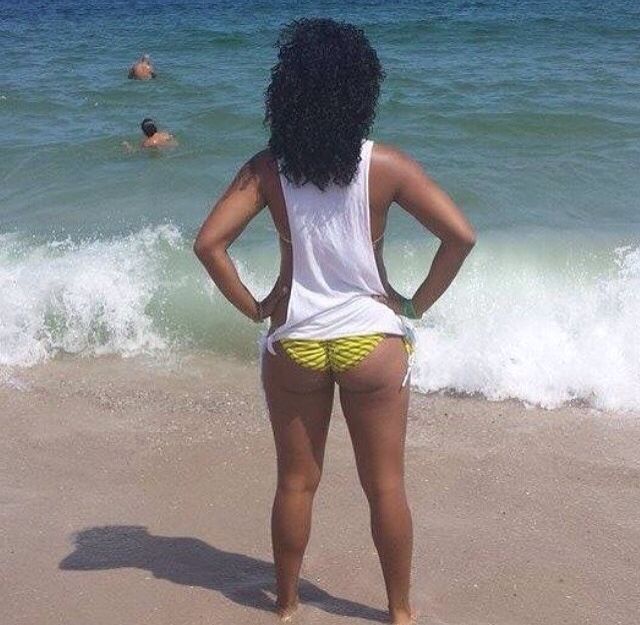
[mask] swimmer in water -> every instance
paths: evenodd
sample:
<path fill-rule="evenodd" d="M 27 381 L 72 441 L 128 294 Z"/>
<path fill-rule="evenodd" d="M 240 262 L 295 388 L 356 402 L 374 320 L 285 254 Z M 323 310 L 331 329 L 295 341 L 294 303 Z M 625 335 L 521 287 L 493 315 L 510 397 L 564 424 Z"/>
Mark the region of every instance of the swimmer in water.
<path fill-rule="evenodd" d="M 140 144 L 140 149 L 151 148 L 157 148 L 174 147 L 179 144 L 173 135 L 167 132 L 158 130 L 155 121 L 150 118 L 145 118 L 140 125 L 145 137 Z M 122 145 L 129 154 L 136 150 L 128 141 L 124 141 Z"/>
<path fill-rule="evenodd" d="M 133 64 L 129 71 L 128 78 L 138 80 L 148 80 L 156 77 L 155 71 L 150 59 L 149 55 L 145 54 Z"/>
<path fill-rule="evenodd" d="M 177 141 L 170 133 L 163 131 L 159 131 L 154 121 L 150 118 L 145 118 L 141 124 L 141 128 L 145 136 L 140 146 L 141 148 L 160 147 L 172 147 L 177 145 Z"/>

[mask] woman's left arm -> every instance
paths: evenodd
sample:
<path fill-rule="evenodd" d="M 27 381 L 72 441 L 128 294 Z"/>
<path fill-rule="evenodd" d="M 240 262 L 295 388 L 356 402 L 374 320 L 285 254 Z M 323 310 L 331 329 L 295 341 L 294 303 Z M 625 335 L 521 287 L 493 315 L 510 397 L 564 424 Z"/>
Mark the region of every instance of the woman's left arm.
<path fill-rule="evenodd" d="M 227 189 L 217 201 L 201 227 L 193 246 L 194 251 L 221 292 L 237 309 L 251 319 L 257 322 L 270 316 L 278 300 L 286 294 L 286 287 L 281 287 L 277 282 L 271 292 L 262 302 L 258 302 L 242 282 L 228 253 L 228 248 L 243 231 L 249 223 L 267 204 L 260 175 L 260 160 L 265 153 L 258 153 L 242 166 Z"/>

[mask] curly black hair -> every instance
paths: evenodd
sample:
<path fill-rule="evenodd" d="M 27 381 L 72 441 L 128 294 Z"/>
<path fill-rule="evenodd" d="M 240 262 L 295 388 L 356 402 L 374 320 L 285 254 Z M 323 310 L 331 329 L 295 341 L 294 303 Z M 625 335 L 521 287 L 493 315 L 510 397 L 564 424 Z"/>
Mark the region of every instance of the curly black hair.
<path fill-rule="evenodd" d="M 282 159 L 282 174 L 297 186 L 310 181 L 323 191 L 331 182 L 341 186 L 349 185 L 357 171 L 362 140 L 368 137 L 373 122 L 381 84 L 385 76 L 377 55 L 363 31 L 354 25 L 325 18 L 301 18 L 284 25 L 275 44 L 279 49 L 277 62 L 271 70 L 271 81 L 265 92 L 265 111 L 264 124 L 270 128 L 269 148 L 274 157 Z"/>

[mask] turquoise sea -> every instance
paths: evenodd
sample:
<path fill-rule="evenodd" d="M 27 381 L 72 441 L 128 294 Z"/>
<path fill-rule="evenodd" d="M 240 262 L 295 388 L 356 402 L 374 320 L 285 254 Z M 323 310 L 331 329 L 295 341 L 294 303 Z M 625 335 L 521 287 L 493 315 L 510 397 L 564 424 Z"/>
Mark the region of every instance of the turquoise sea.
<path fill-rule="evenodd" d="M 0 2 L 0 383 L 7 383 L 25 367 L 62 357 L 150 354 L 161 359 L 171 353 L 193 351 L 255 359 L 258 328 L 240 316 L 221 298 L 190 250 L 196 229 L 243 161 L 264 146 L 263 95 L 275 57 L 274 43 L 281 25 L 298 16 L 327 16 L 352 22 L 365 29 L 387 72 L 372 140 L 396 145 L 414 156 L 463 208 L 478 229 L 479 242 L 451 289 L 417 326 L 419 357 L 412 384 L 417 391 L 452 390 L 496 399 L 511 397 L 550 407 L 574 400 L 605 409 L 640 409 L 640 2 L 541 1 L 327 2 L 45 1 Z M 423 279 L 436 246 L 435 239 L 394 206 L 386 252 L 390 276 L 397 288 L 408 293 Z M 233 257 L 255 294 L 267 293 L 276 274 L 277 247 L 274 229 L 264 213 L 232 248 Z M 177 136 L 180 147 L 162 154 L 124 153 L 121 143 L 139 141 L 139 122 L 148 115 Z M 153 82 L 128 81 L 127 67 L 143 52 L 150 53 L 159 75 Z"/>

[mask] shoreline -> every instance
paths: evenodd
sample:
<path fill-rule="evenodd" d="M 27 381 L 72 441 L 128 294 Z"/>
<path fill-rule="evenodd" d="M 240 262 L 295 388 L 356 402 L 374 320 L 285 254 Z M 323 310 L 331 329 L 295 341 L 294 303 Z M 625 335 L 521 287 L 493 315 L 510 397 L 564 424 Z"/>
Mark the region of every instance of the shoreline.
<path fill-rule="evenodd" d="M 0 386 L 2 541 L 0 600 L 12 625 L 133 622 L 175 625 L 198 622 L 274 623 L 269 517 L 275 479 L 273 443 L 256 367 L 233 359 L 192 355 L 163 365 L 140 358 L 61 359 L 19 372 L 20 388 Z M 541 625 L 550 623 L 635 625 L 640 607 L 640 525 L 636 516 L 640 498 L 639 421 L 634 413 L 617 414 L 576 405 L 548 411 L 512 401 L 491 402 L 481 398 L 412 394 L 407 437 L 407 486 L 414 519 L 414 602 L 427 624 Z M 316 499 L 313 530 L 302 574 L 300 623 L 372 623 L 384 618 L 384 589 L 368 525 L 368 511 L 357 478 L 346 427 L 337 405 L 328 440 L 325 473 Z"/>

